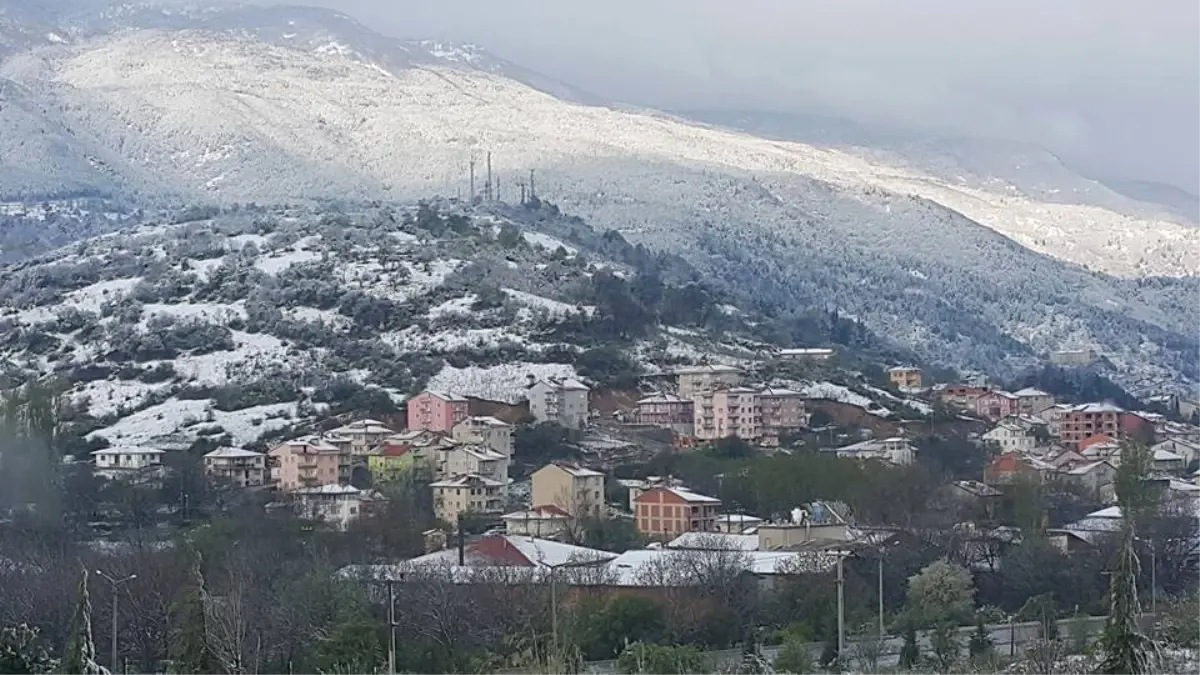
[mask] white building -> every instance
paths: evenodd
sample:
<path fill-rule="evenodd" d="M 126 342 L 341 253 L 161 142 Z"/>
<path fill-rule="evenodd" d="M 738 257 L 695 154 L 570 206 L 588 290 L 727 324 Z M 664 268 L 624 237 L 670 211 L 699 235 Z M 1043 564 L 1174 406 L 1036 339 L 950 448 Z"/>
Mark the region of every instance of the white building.
<path fill-rule="evenodd" d="M 477 416 L 468 418 L 453 426 L 451 432 L 452 438 L 459 443 L 483 445 L 511 459 L 513 453 L 512 446 L 512 438 L 513 430 L 512 426 L 495 417 L 487 416 Z"/>
<path fill-rule="evenodd" d="M 528 385 L 527 392 L 531 414 L 537 422 L 553 422 L 570 429 L 580 429 L 585 426 L 589 415 L 589 388 L 580 381 L 570 378 L 549 378 L 545 380 L 537 380 Z"/>
<path fill-rule="evenodd" d="M 262 486 L 266 481 L 267 475 L 265 454 L 233 447 L 221 447 L 202 456 L 206 473 L 216 479 L 241 487 Z"/>
<path fill-rule="evenodd" d="M 691 399 L 700 394 L 720 388 L 734 387 L 740 385 L 744 374 L 742 370 L 736 366 L 719 365 L 710 365 L 691 366 L 678 368 L 672 373 L 676 376 L 677 392 L 678 396 L 684 399 Z"/>
<path fill-rule="evenodd" d="M 353 455 L 364 455 L 368 454 L 385 439 L 396 432 L 378 420 L 362 419 L 332 430 L 326 436 L 326 441 Z"/>
<path fill-rule="evenodd" d="M 381 498 L 376 492 L 363 490 L 347 485 L 328 484 L 315 487 L 300 488 L 292 492 L 293 504 L 299 517 L 324 522 L 344 531 L 349 524 L 362 515 L 364 509 Z"/>
<path fill-rule="evenodd" d="M 572 518 L 565 510 L 553 505 L 542 505 L 527 510 L 510 513 L 502 516 L 505 524 L 505 531 L 507 535 L 526 536 L 544 538 L 553 538 L 563 535 L 568 531 Z"/>
<path fill-rule="evenodd" d="M 138 446 L 116 446 L 91 452 L 94 457 L 97 470 L 107 471 L 138 470 L 161 466 L 164 451 L 158 449 Z"/>
<path fill-rule="evenodd" d="M 983 440 L 996 444 L 1003 451 L 1016 451 L 1024 453 L 1033 451 L 1036 446 L 1036 437 L 1021 425 L 1007 420 L 1002 422 L 981 436 Z"/>
<path fill-rule="evenodd" d="M 915 450 L 908 440 L 901 437 L 894 437 L 885 439 L 869 440 L 831 450 L 837 453 L 838 457 L 858 459 L 873 459 L 885 461 L 900 466 L 911 465 L 915 460 Z"/>

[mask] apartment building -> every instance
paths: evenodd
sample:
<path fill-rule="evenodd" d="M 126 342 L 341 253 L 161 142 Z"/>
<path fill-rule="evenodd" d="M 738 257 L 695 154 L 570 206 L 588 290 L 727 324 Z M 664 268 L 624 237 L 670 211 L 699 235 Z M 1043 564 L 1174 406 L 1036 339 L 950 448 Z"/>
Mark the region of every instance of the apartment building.
<path fill-rule="evenodd" d="M 651 425 L 670 429 L 679 436 L 690 437 L 694 434 L 694 402 L 671 394 L 659 393 L 638 400 L 634 416 L 634 421 L 639 424 Z"/>
<path fill-rule="evenodd" d="M 448 433 L 456 425 L 469 417 L 469 401 L 464 397 L 450 393 L 426 390 L 406 402 L 408 430 L 422 430 Z"/>
<path fill-rule="evenodd" d="M 676 378 L 677 392 L 678 396 L 683 399 L 692 399 L 699 393 L 712 391 L 719 388 L 726 388 L 739 386 L 742 382 L 744 374 L 740 368 L 724 365 L 702 365 L 677 368 L 674 372 Z"/>
<path fill-rule="evenodd" d="M 550 378 L 542 380 L 536 380 L 527 386 L 527 394 L 531 414 L 537 422 L 553 422 L 569 429 L 582 429 L 587 423 L 589 412 L 589 388 L 580 381 L 570 378 Z"/>
<path fill-rule="evenodd" d="M 352 455 L 316 436 L 307 436 L 279 444 L 268 452 L 271 477 L 277 481 L 280 489 L 289 492 L 303 488 L 349 483 Z"/>
<path fill-rule="evenodd" d="M 253 487 L 263 485 L 267 480 L 266 454 L 233 447 L 222 447 L 205 454 L 203 460 L 206 473 L 214 479 L 241 487 Z"/>
<path fill-rule="evenodd" d="M 470 445 L 464 444 L 443 448 L 438 451 L 441 457 L 437 476 L 441 479 L 462 475 L 478 475 L 498 482 L 503 485 L 508 484 L 509 457 L 483 445 Z"/>
<path fill-rule="evenodd" d="M 916 389 L 922 387 L 922 372 L 920 368 L 904 366 L 898 366 L 888 369 L 887 374 L 891 383 L 901 389 Z"/>
<path fill-rule="evenodd" d="M 676 487 L 659 486 L 640 494 L 635 502 L 635 516 L 638 532 L 668 541 L 687 532 L 716 532 L 721 500 Z"/>
<path fill-rule="evenodd" d="M 565 462 L 555 462 L 542 467 L 531 475 L 531 494 L 533 506 L 556 506 L 575 518 L 592 517 L 600 517 L 604 514 L 605 494 L 605 474 L 578 465 Z"/>
<path fill-rule="evenodd" d="M 383 440 L 395 433 L 393 429 L 379 421 L 370 419 L 356 421 L 329 431 L 324 437 L 325 441 L 353 455 L 358 456 L 370 454 L 371 450 L 381 444 Z"/>
<path fill-rule="evenodd" d="M 504 485 L 494 480 L 476 475 L 463 475 L 429 484 L 433 493 L 435 517 L 445 522 L 454 524 L 461 515 L 474 514 L 500 514 L 503 504 L 502 492 Z"/>
<path fill-rule="evenodd" d="M 512 444 L 513 427 L 499 419 L 489 416 L 474 416 L 455 424 L 451 431 L 451 437 L 459 443 L 483 445 L 511 459 L 513 453 Z"/>
<path fill-rule="evenodd" d="M 807 417 L 803 396 L 799 392 L 777 388 L 732 387 L 697 394 L 693 400 L 694 430 L 695 438 L 703 440 L 714 440 L 727 437 L 737 437 L 748 440 L 769 442 L 778 440 L 780 434 L 807 426 Z"/>
<path fill-rule="evenodd" d="M 1073 407 L 1064 413 L 1060 425 L 1060 438 L 1063 445 L 1070 448 L 1075 448 L 1084 440 L 1094 435 L 1103 434 L 1113 438 L 1120 437 L 1122 430 L 1122 418 L 1125 411 L 1118 406 L 1107 403 L 1090 403 Z"/>
<path fill-rule="evenodd" d="M 1054 406 L 1056 402 L 1054 396 L 1044 391 L 1034 388 L 1025 388 L 1012 393 L 1017 399 L 1018 413 L 1024 415 L 1035 415 L 1044 411 Z"/>

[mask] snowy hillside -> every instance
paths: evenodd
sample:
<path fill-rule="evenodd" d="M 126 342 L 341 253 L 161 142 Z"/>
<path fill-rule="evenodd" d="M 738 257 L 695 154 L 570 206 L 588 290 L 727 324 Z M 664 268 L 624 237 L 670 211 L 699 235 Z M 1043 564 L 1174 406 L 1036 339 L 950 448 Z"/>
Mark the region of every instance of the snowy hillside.
<path fill-rule="evenodd" d="M 630 241 L 685 256 L 706 280 L 752 311 L 785 320 L 797 313 L 832 311 L 859 318 L 875 334 L 929 362 L 1009 373 L 1054 350 L 1096 345 L 1126 379 L 1196 380 L 1195 299 L 1200 283 L 1194 273 L 1200 230 L 1164 220 L 1142 219 L 1095 206 L 1042 201 L 1019 190 L 991 190 L 986 180 L 956 181 L 868 156 L 690 124 L 665 115 L 575 104 L 522 81 L 517 70 L 472 47 L 388 40 L 336 13 L 292 8 L 164 11 L 135 5 L 73 23 L 72 44 L 41 46 L 8 57 L 0 68 L 23 101 L 0 112 L 0 155 L 0 186 L 16 186 L 25 202 L 35 190 L 112 192 L 147 202 L 183 199 L 187 203 L 292 203 L 322 198 L 393 201 L 470 192 L 469 165 L 475 160 L 475 191 L 482 194 L 489 152 L 498 196 L 513 202 L 533 179 L 537 193 L 600 229 L 617 229 Z M 411 335 L 388 336 L 392 346 L 410 345 Z"/>
<path fill-rule="evenodd" d="M 571 300 L 602 267 L 518 238 L 499 244 L 497 218 L 472 222 L 463 216 L 414 216 L 412 210 L 358 209 L 346 214 L 305 209 L 252 209 L 220 214 L 193 213 L 190 222 L 137 227 L 82 242 L 4 270 L 0 280 L 0 358 L 12 381 L 31 375 L 56 375 L 70 384 L 70 398 L 93 422 L 94 436 L 128 444 L 155 443 L 187 447 L 201 438 L 229 434 L 238 445 L 252 442 L 265 433 L 308 420 L 331 401 L 388 407 L 430 381 L 444 389 L 502 400 L 518 400 L 527 376 L 578 375 L 571 363 L 582 349 L 553 339 L 553 327 L 593 309 Z"/>

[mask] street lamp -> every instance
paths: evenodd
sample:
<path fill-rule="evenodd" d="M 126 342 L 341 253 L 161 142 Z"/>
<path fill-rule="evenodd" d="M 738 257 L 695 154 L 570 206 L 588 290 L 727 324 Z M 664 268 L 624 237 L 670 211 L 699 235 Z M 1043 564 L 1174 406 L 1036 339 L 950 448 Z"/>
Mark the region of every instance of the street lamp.
<path fill-rule="evenodd" d="M 95 570 L 97 574 L 111 584 L 112 598 L 111 629 L 111 658 L 110 667 L 114 672 L 117 670 L 118 650 L 118 590 L 121 585 L 137 578 L 137 574 L 131 574 L 124 578 L 116 579 L 99 570 Z"/>
<path fill-rule="evenodd" d="M 837 558 L 837 607 L 838 637 L 837 641 L 838 647 L 838 660 L 840 663 L 844 656 L 844 639 L 845 635 L 844 616 L 844 584 L 843 561 L 845 557 L 852 555 L 852 551 L 841 549 L 832 552 Z"/>

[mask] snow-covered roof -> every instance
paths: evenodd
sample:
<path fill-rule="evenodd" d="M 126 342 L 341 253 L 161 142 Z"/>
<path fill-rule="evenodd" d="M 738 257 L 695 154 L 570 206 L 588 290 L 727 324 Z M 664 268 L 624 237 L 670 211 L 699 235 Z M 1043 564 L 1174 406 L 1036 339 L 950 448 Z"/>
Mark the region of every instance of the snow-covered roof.
<path fill-rule="evenodd" d="M 554 520 L 569 519 L 571 515 L 559 507 L 552 505 L 544 505 L 534 507 L 530 509 L 509 513 L 502 516 L 502 519 L 514 521 L 533 520 Z"/>
<path fill-rule="evenodd" d="M 93 451 L 89 454 L 100 456 L 121 455 L 152 455 L 165 454 L 163 450 L 153 448 L 138 446 L 116 446 L 114 447 L 106 448 L 99 450 Z"/>
<path fill-rule="evenodd" d="M 888 369 L 888 373 L 897 372 L 911 372 L 915 371 L 918 372 L 922 369 L 912 366 L 895 366 Z"/>
<path fill-rule="evenodd" d="M 608 563 L 607 568 L 612 574 L 614 586 L 688 586 L 704 582 L 690 569 L 689 558 L 695 556 L 722 556 L 721 564 L 740 563 L 745 571 L 760 575 L 789 574 L 800 572 L 820 572 L 830 569 L 836 562 L 836 555 L 816 552 L 767 551 L 742 551 L 735 554 L 706 552 L 693 550 L 663 548 L 659 549 L 643 549 L 627 551 Z"/>
<path fill-rule="evenodd" d="M 332 430 L 330 433 L 347 435 L 352 434 L 390 434 L 395 432 L 381 422 L 374 420 L 366 419 L 352 422 L 344 426 Z"/>
<path fill-rule="evenodd" d="M 566 462 L 553 462 L 546 467 L 542 467 L 539 471 L 548 467 L 553 466 L 565 471 L 573 477 L 589 477 L 604 476 L 602 472 L 596 471 L 579 465 Z"/>
<path fill-rule="evenodd" d="M 1072 412 L 1089 413 L 1121 413 L 1126 411 L 1124 409 L 1111 403 L 1088 403 L 1078 405 L 1071 409 Z"/>
<path fill-rule="evenodd" d="M 686 532 L 665 544 L 669 549 L 731 550 L 756 551 L 759 546 L 759 540 L 757 535 L 743 534 L 732 534 L 712 532 Z"/>
<path fill-rule="evenodd" d="M 493 479 L 473 474 L 468 474 L 430 483 L 430 487 L 439 488 L 443 488 L 484 487 L 502 487 L 504 484 Z"/>
<path fill-rule="evenodd" d="M 272 449 L 269 454 L 276 454 L 283 451 L 286 448 L 298 450 L 302 452 L 321 453 L 340 453 L 341 451 L 335 446 L 330 444 L 326 438 L 313 435 L 309 435 L 286 441 Z"/>
<path fill-rule="evenodd" d="M 491 448 L 477 445 L 461 446 L 459 449 L 466 453 L 471 455 L 481 460 L 488 461 L 497 461 L 506 459 L 505 455 Z"/>
<path fill-rule="evenodd" d="M 1015 396 L 1023 398 L 1028 397 L 1046 397 L 1051 396 L 1050 394 L 1037 388 L 1027 387 L 1014 392 Z"/>
<path fill-rule="evenodd" d="M 806 355 L 823 355 L 835 353 L 832 348 L 784 348 L 778 350 L 777 354 L 786 356 L 795 355 L 801 356 Z"/>
<path fill-rule="evenodd" d="M 734 366 L 719 364 L 703 364 L 705 365 L 677 367 L 672 373 L 676 375 L 707 374 L 722 374 L 741 373 L 743 369 Z"/>
<path fill-rule="evenodd" d="M 720 500 L 715 498 L 702 495 L 682 487 L 662 485 L 655 485 L 641 495 L 639 495 L 635 501 L 643 499 L 645 495 L 654 490 L 661 489 L 674 494 L 685 501 L 691 503 L 696 503 L 719 504 Z"/>
<path fill-rule="evenodd" d="M 314 496 L 357 495 L 363 492 L 361 490 L 349 485 L 328 484 L 318 486 L 301 488 L 294 490 L 293 494 L 301 496 Z"/>
<path fill-rule="evenodd" d="M 204 458 L 249 458 L 262 457 L 263 453 L 232 447 L 222 447 L 204 454 Z"/>
<path fill-rule="evenodd" d="M 472 416 L 459 423 L 474 426 L 484 426 L 498 428 L 512 426 L 507 423 L 493 416 Z"/>
<path fill-rule="evenodd" d="M 577 563 L 584 564 L 613 559 L 616 555 L 608 552 L 539 538 L 506 534 L 492 534 L 479 538 L 466 546 L 467 565 L 489 564 L 546 567 L 555 567 Z M 457 564 L 459 554 L 455 548 L 448 548 L 405 561 L 401 566 L 410 568 L 434 565 Z"/>
<path fill-rule="evenodd" d="M 1071 469 L 1067 473 L 1070 475 L 1084 475 L 1096 469 L 1101 468 L 1102 465 L 1106 465 L 1110 468 L 1113 468 L 1111 463 L 1105 460 L 1101 460 L 1099 461 L 1093 462 L 1077 466 Z"/>
<path fill-rule="evenodd" d="M 660 392 L 643 398 L 637 401 L 638 404 L 663 403 L 684 403 L 689 401 L 673 394 Z"/>
<path fill-rule="evenodd" d="M 1174 461 L 1182 461 L 1183 457 L 1180 455 L 1164 448 L 1157 448 L 1153 450 L 1153 461 L 1161 462 Z"/>
<path fill-rule="evenodd" d="M 763 396 L 801 396 L 800 392 L 790 389 L 778 387 L 771 387 L 763 387 L 758 393 Z"/>
<path fill-rule="evenodd" d="M 469 399 L 457 394 L 448 392 L 435 390 L 426 390 L 426 393 L 448 402 L 467 402 Z"/>
<path fill-rule="evenodd" d="M 758 523 L 763 521 L 763 519 L 749 514 L 722 514 L 717 517 L 717 522 L 732 523 L 739 523 L 743 524 L 748 523 Z"/>

